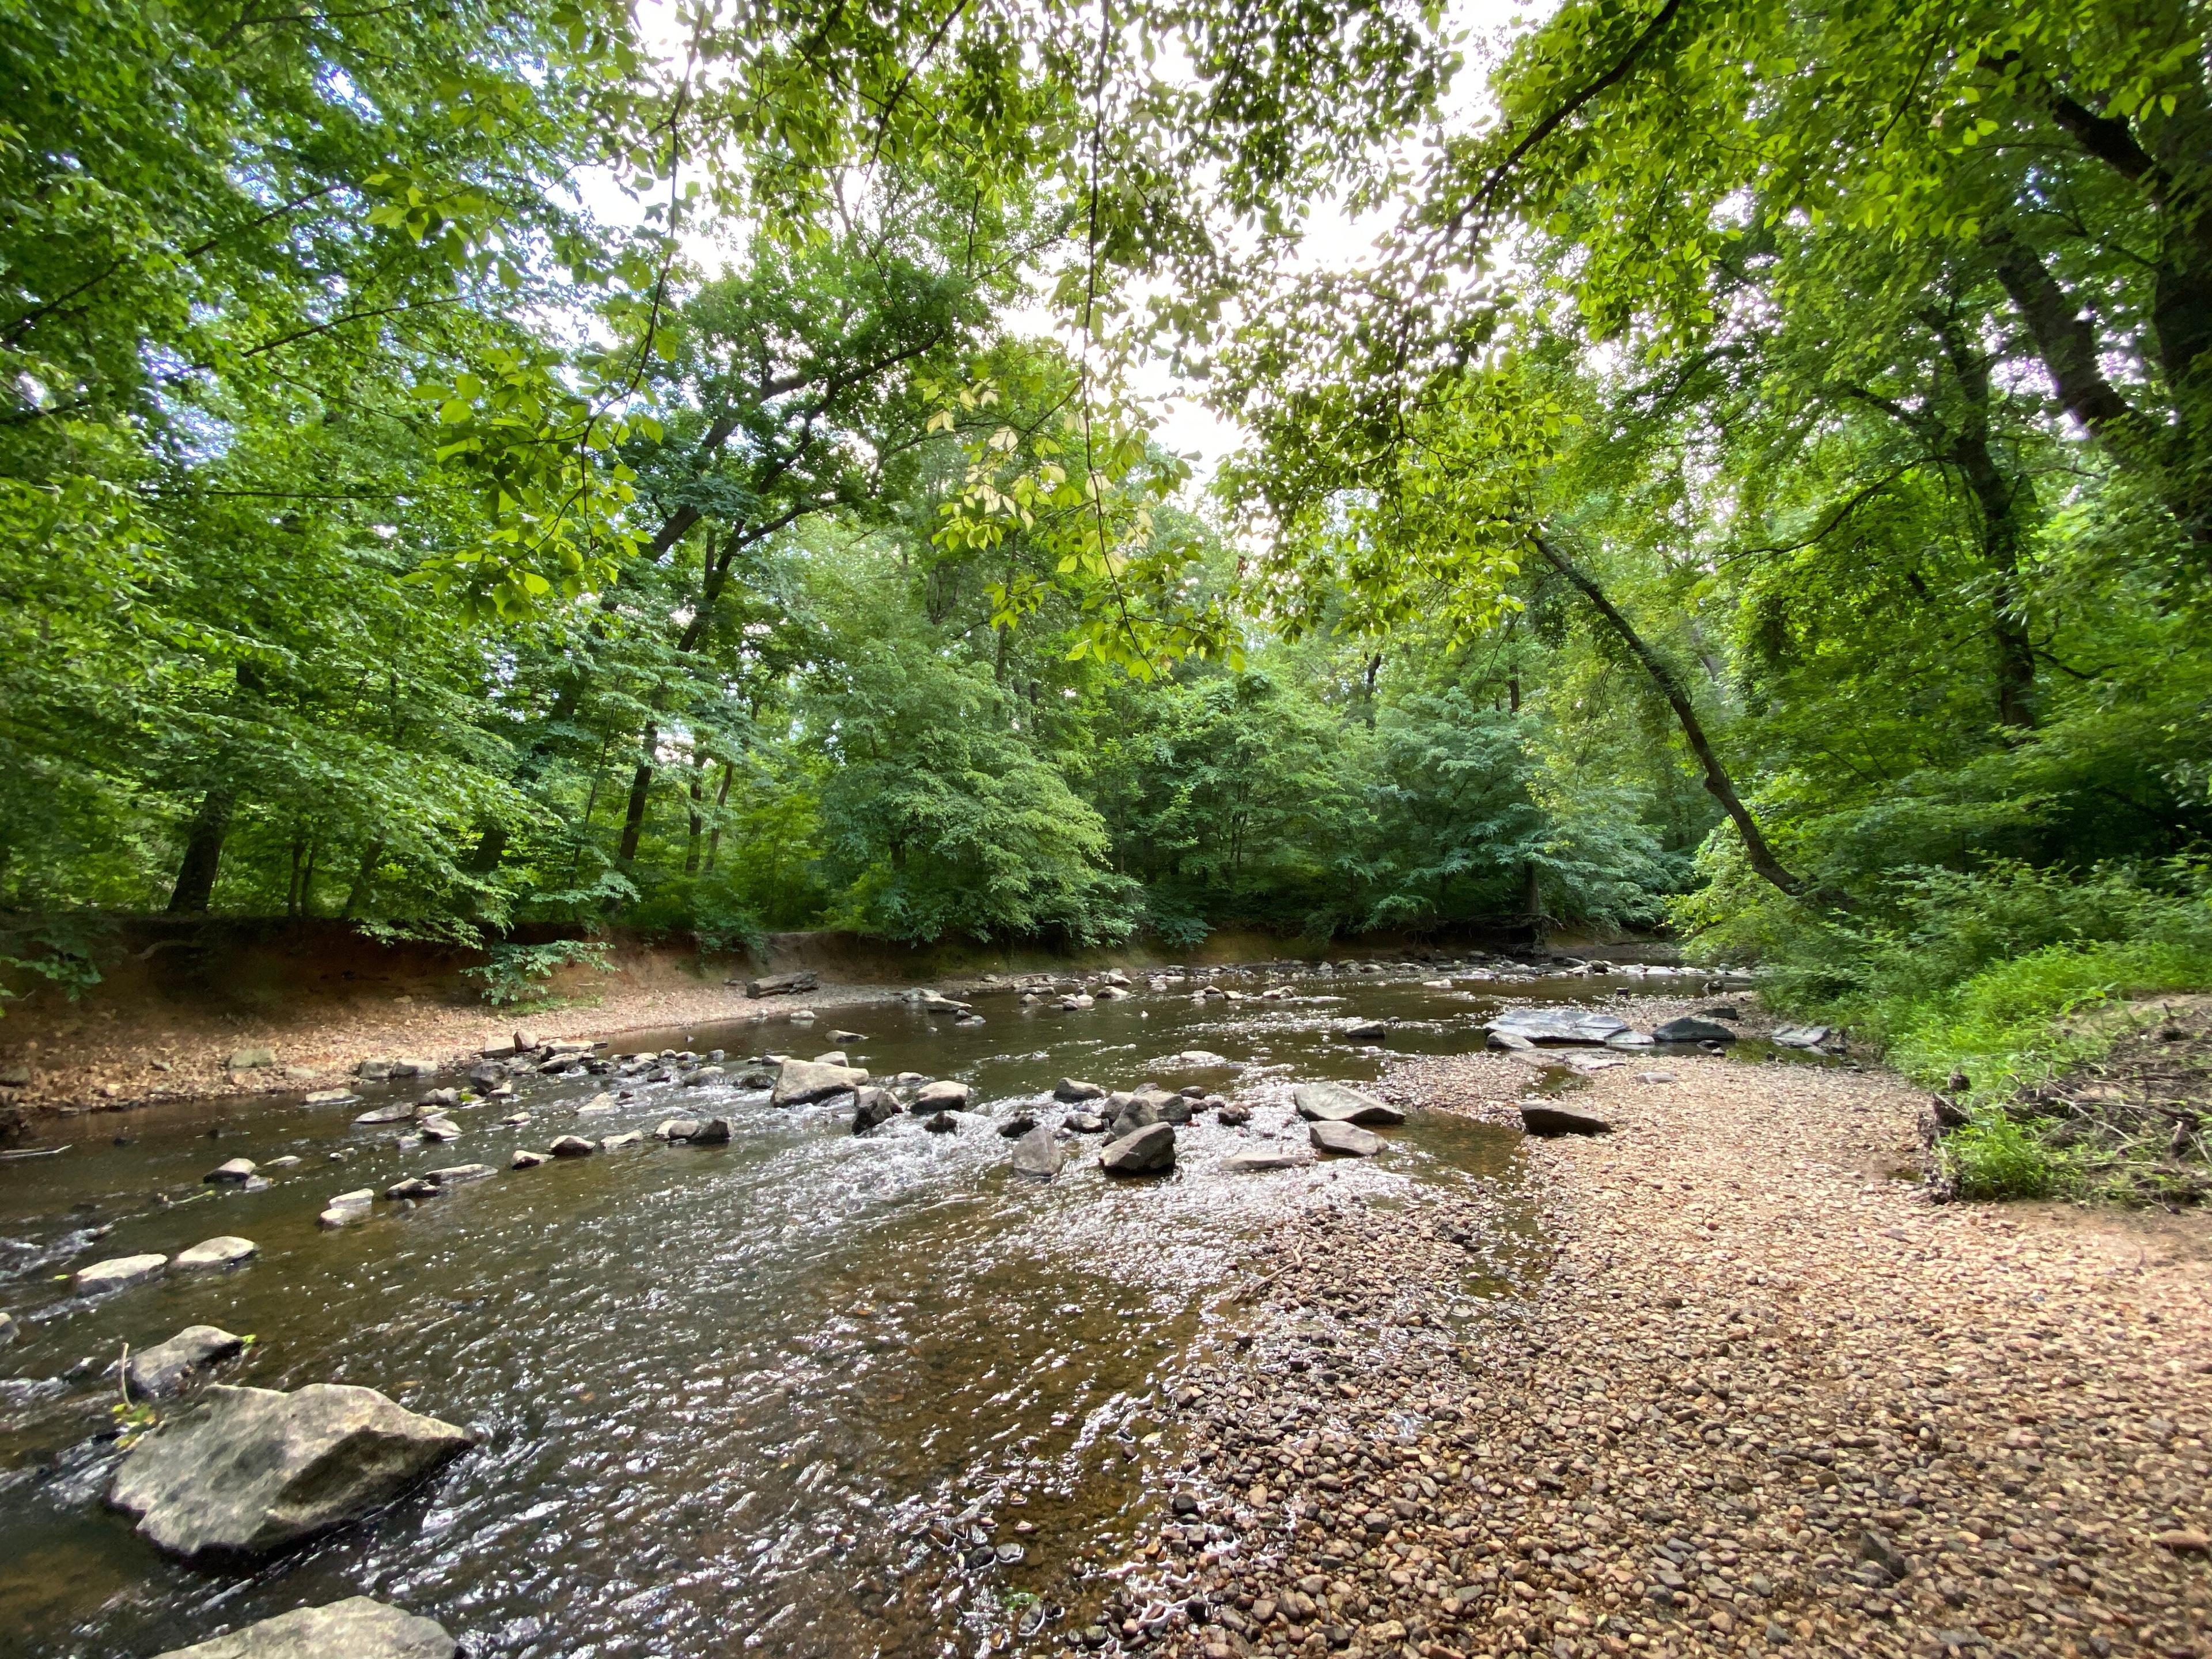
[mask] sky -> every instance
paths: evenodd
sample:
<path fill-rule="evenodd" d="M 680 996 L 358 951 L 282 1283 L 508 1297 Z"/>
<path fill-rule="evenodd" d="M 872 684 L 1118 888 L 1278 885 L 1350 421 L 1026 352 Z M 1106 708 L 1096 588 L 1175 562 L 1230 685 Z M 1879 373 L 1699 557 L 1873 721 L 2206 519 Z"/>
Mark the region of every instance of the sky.
<path fill-rule="evenodd" d="M 1158 422 L 1154 434 L 1164 447 L 1193 459 L 1195 481 L 1202 485 L 1247 439 L 1243 428 L 1205 406 L 1198 387 L 1182 380 L 1167 362 L 1154 360 L 1138 371 L 1133 389 L 1150 403 Z M 1551 0 L 1447 0 L 1449 26 L 1466 37 L 1462 49 L 1468 62 L 1446 102 L 1443 120 L 1458 131 L 1483 119 L 1486 100 L 1482 70 L 1500 41 L 1551 9 Z M 1386 213 L 1356 221 L 1334 202 L 1315 202 L 1307 217 L 1308 232 L 1294 263 L 1303 269 L 1355 268 L 1371 253 L 1389 218 Z M 673 0 L 637 0 L 636 14 L 643 39 L 672 65 L 682 61 L 684 43 Z M 575 182 L 585 205 L 609 222 L 636 222 L 640 208 L 608 172 L 599 170 L 580 176 Z M 699 270 L 717 273 L 726 263 L 726 250 L 710 235 L 695 231 L 687 236 L 685 252 Z M 1056 331 L 1059 320 L 1040 302 L 1016 312 L 1008 319 L 1014 326 L 1047 334 Z"/>

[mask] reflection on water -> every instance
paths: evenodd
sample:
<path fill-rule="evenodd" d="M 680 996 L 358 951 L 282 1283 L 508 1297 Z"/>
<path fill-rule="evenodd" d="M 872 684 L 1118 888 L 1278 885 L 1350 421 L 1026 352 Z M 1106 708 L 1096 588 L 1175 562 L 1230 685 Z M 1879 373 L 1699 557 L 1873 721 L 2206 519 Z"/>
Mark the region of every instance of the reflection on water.
<path fill-rule="evenodd" d="M 810 1030 L 782 1021 L 624 1038 L 620 1047 L 819 1053 L 833 1024 L 859 1027 L 855 1064 L 971 1081 L 976 1109 L 945 1136 L 907 1116 L 855 1139 L 847 1108 L 772 1109 L 759 1091 L 642 1087 L 611 1115 L 575 1115 L 599 1077 L 526 1089 L 529 1125 L 501 1127 L 502 1106 L 463 1108 L 459 1143 L 427 1148 L 349 1123 L 353 1113 L 259 1099 L 74 1121 L 75 1146 L 58 1158 L 0 1165 L 0 1274 L 23 1330 L 0 1413 L 0 1621 L 26 1654 L 150 1654 L 287 1608 L 363 1592 L 438 1618 L 482 1655 L 933 1654 L 973 1647 L 1023 1609 L 1073 1601 L 1142 1518 L 1144 1437 L 1164 1425 L 1159 1396 L 1250 1237 L 1322 1187 L 1386 1200 L 1410 1182 L 1515 1177 L 1517 1136 L 1418 1113 L 1382 1159 L 1237 1178 L 1218 1160 L 1258 1138 L 1303 1135 L 1286 1103 L 1293 1079 L 1373 1077 L 1383 1056 L 1339 1035 L 1352 1017 L 1394 1020 L 1392 1049 L 1446 1053 L 1473 1045 L 1494 999 L 1409 982 L 1302 979 L 1291 1000 L 1198 1003 L 1169 992 L 1063 1015 L 984 998 L 985 1024 L 956 1029 L 904 1006 L 840 1010 Z M 109 1418 L 112 1358 L 200 1322 L 258 1338 L 233 1379 L 274 1388 L 342 1379 L 481 1431 L 484 1443 L 393 1511 L 241 1579 L 167 1563 L 97 1503 L 108 1465 L 85 1437 Z M 1113 1186 L 1080 1154 L 1050 1186 L 1012 1178 L 994 1122 L 1024 1104 L 1054 1121 L 1043 1091 L 1066 1073 L 1114 1087 L 1200 1083 L 1255 1104 L 1246 1129 L 1202 1120 L 1184 1131 L 1172 1177 Z M 164 1282 L 85 1306 L 54 1275 L 106 1255 L 177 1250 L 219 1232 L 256 1239 L 257 1261 L 232 1275 Z M 732 1119 L 729 1146 L 642 1146 L 508 1174 L 508 1153 L 568 1131 L 647 1130 L 678 1104 Z M 335 1233 L 315 1222 L 330 1194 L 466 1160 L 500 1165 L 500 1176 Z M 260 1192 L 216 1191 L 200 1176 L 234 1157 L 301 1159 Z M 1610 995 L 1596 981 L 1512 988 L 1551 997 Z M 1187 1071 L 1170 1055 L 1212 1049 L 1232 1066 Z"/>

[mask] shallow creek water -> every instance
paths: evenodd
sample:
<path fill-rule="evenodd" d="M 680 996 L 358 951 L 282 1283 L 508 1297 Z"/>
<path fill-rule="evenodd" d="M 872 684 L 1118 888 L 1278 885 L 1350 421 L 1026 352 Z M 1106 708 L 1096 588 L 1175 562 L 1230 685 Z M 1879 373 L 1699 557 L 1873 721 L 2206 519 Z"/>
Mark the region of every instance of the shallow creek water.
<path fill-rule="evenodd" d="M 459 1142 L 429 1146 L 350 1122 L 357 1112 L 269 1097 L 70 1121 L 64 1154 L 0 1165 L 0 1296 L 25 1328 L 1 1358 L 0 1622 L 11 1653 L 149 1655 L 289 1608 L 363 1592 L 441 1620 L 477 1656 L 971 1653 L 1054 1601 L 1075 1603 L 1149 1515 L 1147 1436 L 1167 1427 L 1162 1389 L 1224 1307 L 1238 1261 L 1267 1225 L 1325 1188 L 1349 1201 L 1402 1202 L 1417 1183 L 1519 1181 L 1517 1134 L 1418 1112 L 1382 1158 L 1239 1178 L 1217 1167 L 1226 1153 L 1265 1136 L 1304 1137 L 1287 1103 L 1294 1080 L 1372 1079 L 1392 1052 L 1461 1052 L 1504 1000 L 1601 1000 L 1635 981 L 1590 978 L 1432 989 L 1409 977 L 1298 978 L 1287 1000 L 1194 1003 L 1185 988 L 1064 1014 L 984 996 L 984 1025 L 955 1028 L 903 1004 L 840 1008 L 818 1018 L 624 1035 L 612 1051 L 678 1048 L 815 1054 L 849 1025 L 854 1064 L 969 1081 L 975 1107 L 953 1134 L 930 1134 L 909 1115 L 856 1139 L 846 1103 L 779 1111 L 757 1090 L 643 1086 L 613 1115 L 574 1115 L 607 1078 L 523 1085 L 529 1125 L 501 1127 L 502 1105 L 462 1108 Z M 276 1389 L 343 1380 L 479 1431 L 483 1443 L 393 1510 L 246 1577 L 167 1562 L 100 1504 L 111 1455 L 85 1438 L 109 1419 L 114 1355 L 205 1322 L 258 1339 L 224 1379 Z M 1200 1083 L 1255 1105 L 1246 1129 L 1201 1119 L 1180 1133 L 1178 1170 L 1165 1179 L 1109 1184 L 1085 1139 L 1049 1185 L 1014 1180 L 992 1121 L 1025 1104 L 1056 1121 L 1047 1091 L 1064 1074 L 1116 1088 Z M 161 1281 L 88 1304 L 56 1277 L 102 1256 L 179 1249 L 218 1233 L 255 1239 L 258 1257 L 233 1273 Z M 593 1138 L 651 1126 L 678 1109 L 731 1117 L 728 1146 L 644 1145 L 510 1173 L 509 1154 L 576 1128 Z M 330 1194 L 479 1160 L 499 1175 L 336 1232 L 316 1224 Z M 201 1177 L 223 1159 L 293 1157 L 262 1191 L 216 1190 Z M 1533 1239 L 1504 1236 L 1472 1296 L 1507 1292 Z M 1394 1021 L 1388 1050 L 1349 1044 L 1339 1032 L 1352 1016 Z M 1024 1557 L 1006 1564 L 976 1550 L 976 1526 Z M 926 1528 L 958 1516 L 969 1556 Z M 1187 1068 L 1169 1056 L 1214 1050 L 1229 1066 Z"/>

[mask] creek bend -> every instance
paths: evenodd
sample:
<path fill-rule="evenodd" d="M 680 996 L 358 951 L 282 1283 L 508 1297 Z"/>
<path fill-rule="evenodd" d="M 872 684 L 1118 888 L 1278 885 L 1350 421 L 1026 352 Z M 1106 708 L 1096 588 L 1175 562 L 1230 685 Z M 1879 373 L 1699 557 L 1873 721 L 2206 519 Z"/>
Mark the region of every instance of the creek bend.
<path fill-rule="evenodd" d="M 814 1055 L 846 1026 L 854 1064 L 971 1083 L 974 1108 L 945 1135 L 908 1115 L 855 1138 L 849 1102 L 776 1109 L 760 1089 L 642 1085 L 613 1113 L 575 1118 L 601 1077 L 524 1083 L 527 1125 L 502 1127 L 501 1104 L 463 1108 L 459 1142 L 430 1146 L 351 1118 L 424 1085 L 362 1085 L 363 1106 L 319 1109 L 270 1096 L 69 1121 L 66 1153 L 0 1166 L 0 1273 L 21 1331 L 0 1400 L 0 1620 L 26 1654 L 151 1654 L 294 1607 L 364 1593 L 440 1620 L 475 1655 L 953 1654 L 1081 1602 L 1164 1500 L 1155 1474 L 1176 1434 L 1166 1389 L 1200 1337 L 1236 1320 L 1229 1297 L 1248 1242 L 1322 1188 L 1336 1201 L 1402 1206 L 1425 1183 L 1491 1182 L 1509 1221 L 1469 1259 L 1468 1303 L 1514 1291 L 1537 1257 L 1516 1133 L 1417 1109 L 1382 1158 L 1241 1176 L 1218 1168 L 1224 1156 L 1271 1136 L 1305 1139 L 1287 1099 L 1295 1081 L 1373 1079 L 1394 1054 L 1462 1052 L 1507 1003 L 1592 1001 L 1683 984 L 1595 976 L 1437 988 L 1395 972 L 1358 977 L 1231 970 L 1217 984 L 1288 987 L 1282 1000 L 1194 1001 L 1187 985 L 1067 1013 L 981 995 L 982 1025 L 956 1027 L 896 1002 L 618 1038 L 611 1052 L 681 1049 Z M 391 1510 L 248 1574 L 206 1572 L 165 1559 L 104 1505 L 115 1356 L 201 1322 L 257 1339 L 222 1380 L 275 1389 L 343 1380 L 478 1431 L 483 1443 Z M 1012 1178 L 994 1121 L 1027 1106 L 1049 1124 L 1065 1111 L 1046 1092 L 1065 1074 L 1117 1089 L 1199 1083 L 1253 1107 L 1243 1129 L 1202 1116 L 1182 1130 L 1173 1176 L 1112 1183 L 1084 1137 L 1049 1185 Z M 241 1270 L 146 1285 L 93 1303 L 69 1295 L 66 1271 L 106 1255 L 176 1251 L 218 1233 L 253 1238 L 260 1254 Z M 508 1155 L 578 1127 L 594 1137 L 643 1129 L 678 1110 L 729 1117 L 727 1146 L 641 1146 L 511 1172 Z M 368 1223 L 324 1231 L 315 1219 L 329 1196 L 470 1160 L 500 1172 L 406 1211 L 380 1201 Z M 301 1159 L 254 1192 L 209 1188 L 205 1171 L 234 1157 Z M 1352 1044 L 1340 1033 L 1353 1018 L 1391 1022 L 1387 1046 Z M 1050 1647 L 1077 1621 L 1060 1619 L 1016 1645 Z M 1198 1048 L 1231 1064 L 1188 1067 L 1169 1057 Z"/>

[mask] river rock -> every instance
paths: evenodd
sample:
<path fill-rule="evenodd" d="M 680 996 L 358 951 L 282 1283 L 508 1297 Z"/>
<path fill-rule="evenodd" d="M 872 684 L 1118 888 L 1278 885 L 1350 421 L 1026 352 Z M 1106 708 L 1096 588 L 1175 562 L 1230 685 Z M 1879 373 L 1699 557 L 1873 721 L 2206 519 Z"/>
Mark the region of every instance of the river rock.
<path fill-rule="evenodd" d="M 21 1334 L 21 1328 L 11 1314 L 0 1311 L 0 1346 L 5 1346 L 14 1342 Z"/>
<path fill-rule="evenodd" d="M 931 1133 L 946 1133 L 957 1132 L 957 1121 L 950 1112 L 939 1112 L 925 1120 L 924 1128 Z"/>
<path fill-rule="evenodd" d="M 495 1172 L 491 1165 L 481 1163 L 471 1163 L 456 1166 L 449 1166 L 428 1171 L 423 1178 L 441 1188 L 491 1177 Z"/>
<path fill-rule="evenodd" d="M 1832 1029 L 1824 1025 L 1789 1025 L 1778 1028 L 1772 1033 L 1771 1040 L 1779 1046 L 1807 1049 L 1818 1048 L 1833 1035 Z"/>
<path fill-rule="evenodd" d="M 1355 1123 L 1364 1125 L 1400 1125 L 1407 1121 L 1404 1111 L 1364 1091 L 1338 1082 L 1319 1082 L 1297 1085 L 1292 1094 L 1297 1115 L 1308 1120 Z"/>
<path fill-rule="evenodd" d="M 1059 1172 L 1064 1160 L 1064 1148 L 1051 1127 L 1033 1126 L 1015 1142 L 1010 1163 L 1017 1175 L 1049 1181 Z"/>
<path fill-rule="evenodd" d="M 1386 1144 L 1380 1137 L 1352 1123 L 1334 1120 L 1320 1120 L 1309 1122 L 1309 1135 L 1311 1145 L 1318 1151 L 1358 1157 L 1371 1157 L 1382 1151 Z"/>
<path fill-rule="evenodd" d="M 1023 1109 L 1000 1121 L 995 1126 L 1001 1137 L 1011 1139 L 1018 1139 L 1029 1133 L 1037 1127 L 1038 1121 L 1033 1112 Z"/>
<path fill-rule="evenodd" d="M 969 1106 L 972 1093 L 971 1086 L 964 1082 L 946 1079 L 930 1082 L 920 1091 L 912 1103 L 911 1109 L 918 1114 L 951 1110 L 965 1110 Z"/>
<path fill-rule="evenodd" d="M 644 1137 L 643 1131 L 633 1130 L 605 1137 L 599 1142 L 600 1151 L 611 1152 L 641 1143 Z"/>
<path fill-rule="evenodd" d="M 1222 1104 L 1218 1109 L 1218 1121 L 1224 1127 L 1240 1127 L 1249 1123 L 1252 1115 L 1249 1107 L 1240 1103 L 1228 1102 Z"/>
<path fill-rule="evenodd" d="M 168 1266 L 168 1257 L 157 1254 L 143 1254 L 106 1260 L 77 1270 L 72 1276 L 72 1289 L 82 1294 L 102 1294 L 124 1289 L 162 1276 Z"/>
<path fill-rule="evenodd" d="M 655 1139 L 671 1142 L 691 1140 L 701 1127 L 699 1120 L 687 1115 L 666 1118 L 656 1126 L 653 1133 Z"/>
<path fill-rule="evenodd" d="M 1097 1114 L 1086 1110 L 1068 1114 L 1063 1121 L 1063 1127 L 1078 1134 L 1103 1133 L 1109 1127 L 1107 1121 Z"/>
<path fill-rule="evenodd" d="M 1536 1046 L 1530 1039 L 1514 1031 L 1492 1029 L 1486 1032 L 1486 1046 L 1491 1049 L 1506 1052 L 1531 1052 Z"/>
<path fill-rule="evenodd" d="M 217 1236 L 180 1252 L 170 1265 L 172 1272 L 188 1273 L 225 1270 L 248 1260 L 257 1253 L 258 1246 L 252 1241 L 235 1236 Z"/>
<path fill-rule="evenodd" d="M 857 1091 L 852 1127 L 854 1134 L 861 1134 L 899 1115 L 902 1109 L 897 1099 L 890 1089 L 871 1086 Z"/>
<path fill-rule="evenodd" d="M 419 1114 L 427 1115 L 436 1115 L 444 1110 L 459 1107 L 461 1103 L 461 1093 L 458 1088 L 441 1088 L 427 1091 L 417 1097 L 416 1103 Z M 423 1113 L 422 1109 L 431 1109 L 429 1112 Z"/>
<path fill-rule="evenodd" d="M 215 1384 L 187 1413 L 161 1423 L 125 1455 L 109 1491 L 110 1504 L 138 1519 L 138 1531 L 161 1549 L 193 1560 L 264 1557 L 319 1534 L 382 1505 L 475 1442 L 467 1430 L 405 1409 L 374 1389 L 314 1383 L 290 1392 Z"/>
<path fill-rule="evenodd" d="M 1611 1133 L 1611 1123 L 1595 1115 L 1552 1105 L 1525 1104 L 1519 1109 L 1525 1130 L 1530 1134 L 1545 1137 L 1569 1134 L 1595 1135 Z"/>
<path fill-rule="evenodd" d="M 1097 1000 L 1107 1001 L 1126 1000 L 1132 994 L 1127 988 L 1117 985 L 1108 984 L 1099 986 L 1093 994 Z"/>
<path fill-rule="evenodd" d="M 1270 1143 L 1245 1148 L 1223 1159 L 1221 1168 L 1231 1173 L 1255 1173 L 1310 1166 L 1316 1161 L 1312 1150 L 1287 1143 Z"/>
<path fill-rule="evenodd" d="M 525 1149 L 518 1149 L 511 1157 L 509 1165 L 510 1170 L 522 1170 L 534 1168 L 550 1161 L 552 1154 Z"/>
<path fill-rule="evenodd" d="M 404 1200 L 420 1201 L 436 1195 L 440 1189 L 435 1184 L 421 1176 L 405 1178 L 387 1187 L 383 1194 L 386 1200 L 396 1202 Z"/>
<path fill-rule="evenodd" d="M 691 1138 L 691 1144 L 696 1146 L 728 1145 L 732 1138 L 732 1125 L 726 1117 L 716 1116 L 703 1120 Z"/>
<path fill-rule="evenodd" d="M 1629 1030 L 1628 1023 L 1609 1014 L 1586 1009 L 1534 1009 L 1514 1011 L 1491 1021 L 1486 1029 L 1493 1036 L 1502 1033 L 1522 1038 L 1528 1043 L 1601 1046 L 1613 1035 Z"/>
<path fill-rule="evenodd" d="M 1725 1026 L 1711 1021 L 1683 1016 L 1658 1026 L 1651 1033 L 1656 1042 L 1668 1043 L 1711 1042 L 1731 1043 L 1737 1040 L 1736 1034 Z"/>
<path fill-rule="evenodd" d="M 1071 1012 L 1087 1010 L 1094 1006 L 1096 999 L 1089 994 L 1080 992 L 1060 997 L 1052 1006 L 1056 1011 Z"/>
<path fill-rule="evenodd" d="M 582 1157 L 594 1154 L 599 1149 L 596 1143 L 586 1138 L 572 1134 L 561 1136 L 550 1144 L 550 1150 L 553 1157 L 557 1158 Z"/>
<path fill-rule="evenodd" d="M 357 1064 L 355 1073 L 365 1081 L 384 1081 L 392 1075 L 392 1061 L 381 1059 L 365 1059 Z"/>
<path fill-rule="evenodd" d="M 319 1607 L 299 1608 L 200 1644 L 158 1656 L 158 1659 L 454 1659 L 458 1644 L 438 1624 L 362 1595 Z"/>
<path fill-rule="evenodd" d="M 812 1063 L 845 1067 L 850 1065 L 849 1056 L 844 1050 L 834 1048 L 813 1057 Z"/>
<path fill-rule="evenodd" d="M 356 1116 L 353 1121 L 356 1125 L 372 1126 L 412 1121 L 416 1111 L 411 1104 L 392 1103 L 374 1108 Z"/>
<path fill-rule="evenodd" d="M 1359 1041 L 1377 1040 L 1387 1036 L 1389 1029 L 1387 1022 L 1380 1020 L 1367 1020 L 1354 1023 L 1342 1029 L 1341 1035 L 1348 1040 Z"/>
<path fill-rule="evenodd" d="M 1613 1049 L 1637 1049 L 1653 1046 L 1656 1040 L 1650 1034 L 1628 1029 L 1613 1034 L 1606 1040 L 1606 1047 Z"/>
<path fill-rule="evenodd" d="M 869 1080 L 869 1073 L 863 1068 L 831 1066 L 793 1059 L 785 1062 L 781 1068 L 769 1102 L 778 1107 L 810 1103 L 856 1090 Z"/>
<path fill-rule="evenodd" d="M 362 1097 L 349 1090 L 341 1088 L 308 1092 L 304 1097 L 302 1104 L 307 1107 L 345 1106 L 357 1103 Z"/>
<path fill-rule="evenodd" d="M 1202 1049 L 1192 1049 L 1181 1052 L 1169 1057 L 1164 1064 L 1189 1068 L 1210 1068 L 1231 1066 L 1235 1063 L 1218 1053 Z"/>
<path fill-rule="evenodd" d="M 444 1117 L 434 1117 L 423 1121 L 418 1125 L 417 1133 L 422 1140 L 435 1144 L 442 1144 L 459 1139 L 462 1133 L 460 1127 L 451 1120 Z"/>
<path fill-rule="evenodd" d="M 617 1101 L 611 1092 L 601 1091 L 590 1097 L 577 1108 L 577 1115 L 597 1115 L 611 1113 L 617 1109 Z"/>
<path fill-rule="evenodd" d="M 790 974 L 763 977 L 746 981 L 744 988 L 746 997 L 752 999 L 807 992 L 818 988 L 819 975 L 811 969 Z"/>
<path fill-rule="evenodd" d="M 241 1048 L 232 1053 L 228 1060 L 228 1070 L 243 1071 L 271 1067 L 276 1065 L 276 1057 L 272 1049 L 264 1047 Z"/>
<path fill-rule="evenodd" d="M 1102 1151 L 1099 1162 L 1108 1174 L 1125 1176 L 1154 1173 L 1173 1169 L 1176 1160 L 1176 1132 L 1174 1127 L 1163 1121 L 1156 1121 L 1110 1141 Z"/>
<path fill-rule="evenodd" d="M 371 1214 L 374 1197 L 372 1189 L 366 1188 L 337 1195 L 331 1199 L 319 1217 L 319 1224 L 326 1229 L 337 1229 L 366 1218 Z"/>
<path fill-rule="evenodd" d="M 155 1400 L 174 1398 L 215 1363 L 240 1352 L 245 1345 L 242 1338 L 208 1324 L 188 1326 L 165 1341 L 132 1353 L 125 1369 L 125 1379 L 134 1396 Z"/>
<path fill-rule="evenodd" d="M 1161 1109 L 1161 1121 L 1179 1127 L 1187 1125 L 1191 1121 L 1195 1106 L 1188 1097 L 1178 1095 L 1169 1101 Z"/>
<path fill-rule="evenodd" d="M 401 1079 L 434 1076 L 439 1068 L 436 1061 L 417 1058 L 400 1058 L 390 1062 L 390 1076 Z"/>
<path fill-rule="evenodd" d="M 1053 1093 L 1055 1099 L 1065 1103 L 1078 1103 L 1103 1098 L 1108 1091 L 1099 1085 L 1064 1077 L 1054 1087 Z"/>
<path fill-rule="evenodd" d="M 243 1184 L 252 1178 L 258 1167 L 252 1160 L 241 1158 L 225 1162 L 203 1177 L 204 1182 L 220 1184 Z"/>

